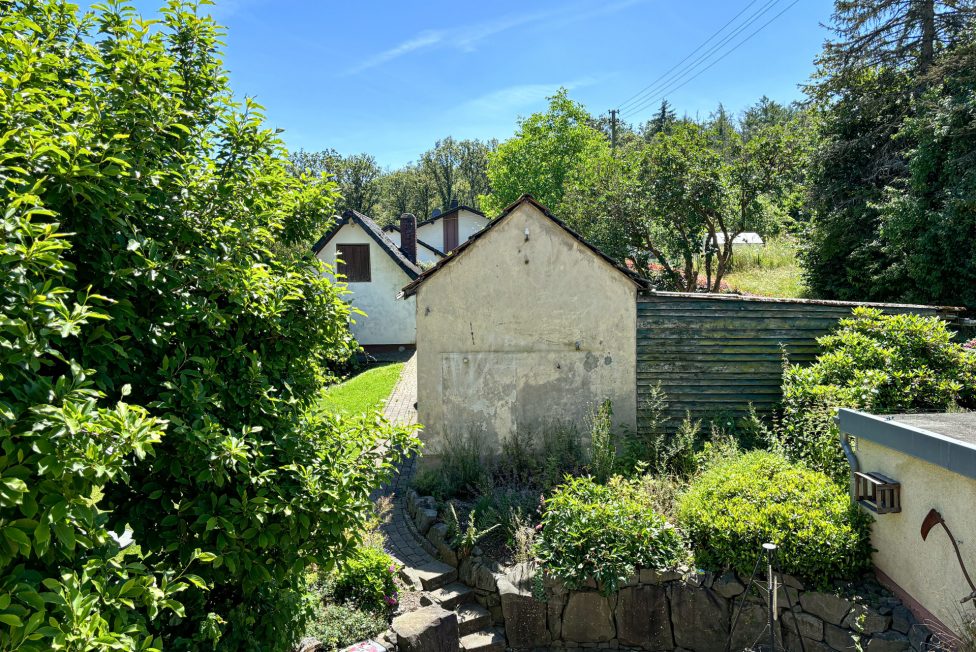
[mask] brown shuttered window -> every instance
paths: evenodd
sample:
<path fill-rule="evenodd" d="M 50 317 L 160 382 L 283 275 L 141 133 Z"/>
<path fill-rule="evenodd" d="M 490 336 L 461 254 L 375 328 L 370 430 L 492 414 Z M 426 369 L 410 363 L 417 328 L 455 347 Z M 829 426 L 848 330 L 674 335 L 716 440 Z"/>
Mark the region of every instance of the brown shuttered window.
<path fill-rule="evenodd" d="M 443 218 L 443 229 L 444 251 L 449 252 L 458 246 L 459 242 L 458 221 L 457 214 Z"/>
<path fill-rule="evenodd" d="M 338 261 L 336 271 L 340 274 L 345 275 L 347 282 L 371 282 L 370 263 L 370 248 L 368 244 L 338 244 L 336 248 Z"/>

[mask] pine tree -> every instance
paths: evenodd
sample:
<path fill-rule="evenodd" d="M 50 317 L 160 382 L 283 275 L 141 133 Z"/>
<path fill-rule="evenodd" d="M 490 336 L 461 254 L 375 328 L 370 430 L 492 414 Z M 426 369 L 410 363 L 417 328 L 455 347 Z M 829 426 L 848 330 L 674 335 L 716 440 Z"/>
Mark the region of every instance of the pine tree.
<path fill-rule="evenodd" d="M 658 111 L 653 118 L 646 123 L 644 129 L 644 136 L 646 140 L 649 140 L 659 133 L 670 133 L 676 121 L 676 115 L 669 102 L 664 98 Z"/>

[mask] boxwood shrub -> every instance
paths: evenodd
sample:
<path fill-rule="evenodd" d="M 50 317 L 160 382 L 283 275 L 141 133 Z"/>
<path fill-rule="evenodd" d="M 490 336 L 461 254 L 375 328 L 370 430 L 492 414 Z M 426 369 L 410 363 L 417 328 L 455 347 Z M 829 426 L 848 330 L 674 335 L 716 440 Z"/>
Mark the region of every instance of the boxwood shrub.
<path fill-rule="evenodd" d="M 601 591 L 608 594 L 616 591 L 622 581 L 633 575 L 637 568 L 671 568 L 688 558 L 684 539 L 677 529 L 652 509 L 652 497 L 636 482 L 613 476 L 605 486 L 588 477 L 569 479 L 544 501 L 542 529 L 535 551 L 546 573 L 563 582 L 569 589 L 578 588 L 590 579 L 596 580 Z"/>
<path fill-rule="evenodd" d="M 823 473 L 810 470 L 769 452 L 754 451 L 717 464 L 704 473 L 679 500 L 678 520 L 691 542 L 698 566 L 717 570 L 731 568 L 746 574 L 752 573 L 763 542 L 777 543 L 779 564 L 782 571 L 824 588 L 832 579 L 847 579 L 866 569 L 869 564 L 868 518 L 852 505 L 846 492 Z"/>

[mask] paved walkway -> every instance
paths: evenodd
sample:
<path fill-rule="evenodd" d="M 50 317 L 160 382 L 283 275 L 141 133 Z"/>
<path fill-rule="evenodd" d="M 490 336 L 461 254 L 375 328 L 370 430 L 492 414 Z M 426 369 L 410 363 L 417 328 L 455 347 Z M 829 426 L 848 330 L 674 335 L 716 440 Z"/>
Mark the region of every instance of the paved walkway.
<path fill-rule="evenodd" d="M 410 529 L 413 523 L 406 511 L 404 495 L 409 487 L 417 466 L 417 458 L 415 456 L 402 462 L 389 483 L 382 487 L 376 497 L 389 496 L 393 499 L 393 507 L 390 519 L 381 528 L 386 538 L 388 552 L 406 567 L 415 568 L 427 565 L 434 561 L 418 542 Z M 411 425 L 417 423 L 416 399 L 417 393 L 416 354 L 404 363 L 401 375 L 392 392 L 384 409 L 384 414 L 389 420 L 402 425 Z"/>

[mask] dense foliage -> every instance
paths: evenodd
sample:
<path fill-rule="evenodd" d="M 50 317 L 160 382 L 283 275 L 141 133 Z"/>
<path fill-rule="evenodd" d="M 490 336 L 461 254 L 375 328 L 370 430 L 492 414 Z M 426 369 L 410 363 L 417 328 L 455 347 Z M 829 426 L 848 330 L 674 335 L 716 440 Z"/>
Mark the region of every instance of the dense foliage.
<path fill-rule="evenodd" d="M 961 407 L 976 408 L 976 355 L 954 342 L 952 333 L 941 319 L 910 314 L 886 315 L 875 309 L 856 308 L 851 317 L 840 321 L 836 331 L 817 340 L 822 351 L 810 366 L 791 365 L 784 374 L 783 442 L 789 454 L 812 468 L 825 472 L 843 484 L 850 472 L 841 450 L 833 415 L 837 407 L 857 408 L 876 413 L 939 411 Z"/>
<path fill-rule="evenodd" d="M 5 540 L 0 591 L 0 647 L 88 649 L 93 646 L 186 649 L 287 649 L 300 630 L 307 566 L 329 567 L 350 553 L 370 508 L 369 495 L 392 461 L 378 450 L 410 449 L 409 436 L 371 419 L 346 421 L 309 410 L 332 371 L 356 347 L 347 329 L 348 307 L 312 260 L 288 253 L 311 239 L 333 213 L 334 185 L 288 175 L 286 155 L 274 132 L 263 127 L 259 106 L 235 104 L 219 59 L 219 29 L 189 4 L 170 2 L 158 23 L 143 21 L 128 7 L 112 4 L 88 14 L 53 0 L 7 3 L 0 19 L 0 178 L 5 202 L 0 279 L 0 444 L 0 529 Z M 122 558 L 110 533 L 128 530 L 134 542 Z"/>
<path fill-rule="evenodd" d="M 389 613 L 398 602 L 398 589 L 395 581 L 397 570 L 396 565 L 392 557 L 381 550 L 371 547 L 361 547 L 339 565 L 333 578 L 332 594 L 336 602 L 353 602 L 357 607 L 379 613 Z"/>
<path fill-rule="evenodd" d="M 691 541 L 697 564 L 703 568 L 734 569 L 748 576 L 752 573 L 764 543 L 771 542 L 778 546 L 778 562 L 782 571 L 822 586 L 835 579 L 850 578 L 869 567 L 870 555 L 867 518 L 851 504 L 847 492 L 824 475 L 789 462 L 783 457 L 768 452 L 756 451 L 716 463 L 697 479 L 679 500 L 678 513 L 679 523 Z"/>
<path fill-rule="evenodd" d="M 976 305 L 972 292 L 976 241 L 973 237 L 974 209 L 965 192 L 971 187 L 972 117 L 972 30 L 976 13 L 974 0 L 874 0 L 870 2 L 837 1 L 833 24 L 835 38 L 826 44 L 814 83 L 808 90 L 821 115 L 820 145 L 813 159 L 811 206 L 814 215 L 806 264 L 809 285 L 818 297 L 858 300 L 907 300 L 930 303 Z"/>
<path fill-rule="evenodd" d="M 593 578 L 604 593 L 612 593 L 639 568 L 665 569 L 672 568 L 688 557 L 682 534 L 653 509 L 652 498 L 640 483 L 615 476 L 605 484 L 600 484 L 588 477 L 570 478 L 545 499 L 542 517 L 542 530 L 536 546 L 536 553 L 546 573 L 562 582 L 569 588 L 577 588 Z"/>

